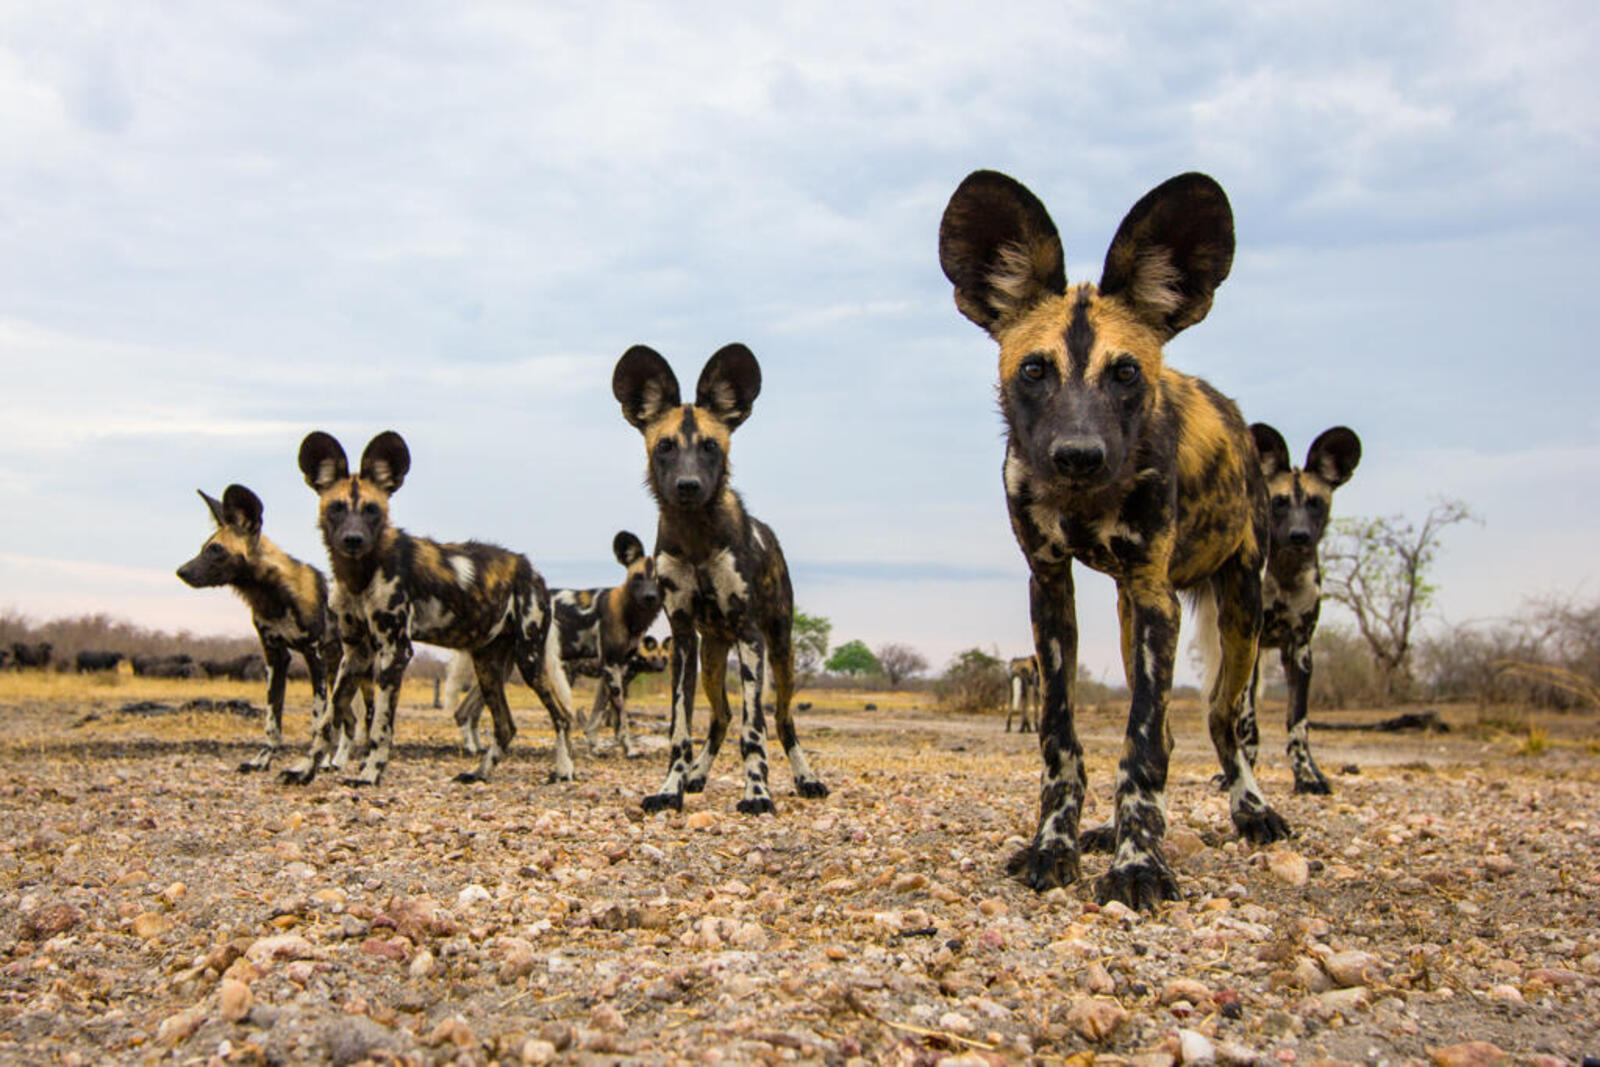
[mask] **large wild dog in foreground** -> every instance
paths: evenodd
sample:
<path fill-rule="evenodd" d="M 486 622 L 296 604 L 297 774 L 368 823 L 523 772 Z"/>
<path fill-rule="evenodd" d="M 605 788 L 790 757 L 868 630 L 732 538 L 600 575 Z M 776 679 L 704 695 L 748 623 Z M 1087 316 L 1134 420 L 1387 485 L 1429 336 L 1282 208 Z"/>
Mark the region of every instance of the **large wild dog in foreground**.
<path fill-rule="evenodd" d="M 510 744 L 516 730 L 504 694 L 505 677 L 513 663 L 547 708 L 555 729 L 554 781 L 573 778 L 568 738 L 572 716 L 570 692 L 560 661 L 548 590 L 525 556 L 480 542 L 443 543 L 409 535 L 389 522 L 388 503 L 409 472 L 410 456 L 402 437 L 389 430 L 367 444 L 358 472 L 351 475 L 343 447 L 331 436 L 318 430 L 304 438 L 298 462 L 308 484 L 319 493 L 319 523 L 330 557 L 335 584 L 331 599 L 344 651 L 333 693 L 336 708 L 365 677 L 376 681 L 369 751 L 353 785 L 377 785 L 389 761 L 400 686 L 416 640 L 469 651 L 494 722 L 494 737 L 476 769 L 457 776 L 462 781 L 486 780 Z M 326 715 L 316 724 L 311 752 L 283 774 L 285 782 L 308 782 L 333 735 L 331 717 Z"/>
<path fill-rule="evenodd" d="M 647 483 L 659 506 L 655 561 L 672 633 L 669 771 L 658 792 L 643 799 L 646 811 L 682 807 L 683 793 L 703 790 L 731 717 L 724 686 L 729 647 L 737 646 L 743 705 L 740 745 L 745 781 L 739 812 L 757 814 L 775 811 L 769 790 L 762 699 L 770 666 L 777 734 L 790 760 L 798 793 L 808 797 L 826 796 L 829 790 L 810 769 L 797 738 L 790 707 L 794 686 L 792 641 L 793 597 L 789 574 L 778 540 L 768 526 L 751 516 L 729 484 L 728 452 L 732 433 L 747 419 L 762 384 L 758 361 L 745 345 L 729 344 L 713 355 L 700 373 L 693 405 L 681 404 L 677 378 L 661 355 L 646 346 L 633 346 L 620 358 L 613 375 L 613 392 L 627 421 L 643 434 L 648 458 Z M 712 716 L 704 748 L 695 762 L 690 729 L 698 657 Z"/>
<path fill-rule="evenodd" d="M 999 393 L 1007 430 L 1004 481 L 1012 527 L 1031 569 L 1030 605 L 1043 686 L 1041 805 L 1036 837 L 1009 868 L 1037 890 L 1073 881 L 1079 877 L 1078 825 L 1087 781 L 1072 712 L 1078 636 L 1071 568 L 1074 560 L 1114 577 L 1131 705 L 1111 827 L 1086 837 L 1085 847 L 1114 847 L 1111 869 L 1095 883 L 1097 897 L 1145 908 L 1179 893 L 1162 851 L 1171 734 L 1167 708 L 1178 638 L 1180 591 L 1191 594 L 1216 633 L 1201 633 L 1202 648 L 1218 661 L 1208 691 L 1210 731 L 1229 790 L 1232 819 L 1243 837 L 1261 843 L 1283 838 L 1289 827 L 1263 800 L 1234 730 L 1255 658 L 1261 615 L 1261 570 L 1267 545 L 1266 493 L 1251 437 L 1234 404 L 1204 382 L 1163 365 L 1163 344 L 1204 317 L 1230 268 L 1234 245 L 1231 209 L 1218 183 L 1200 173 L 1176 176 L 1140 199 L 1122 222 L 1108 250 L 1100 284 L 1066 284 L 1061 241 L 1044 205 L 1020 183 L 994 171 L 977 171 L 963 181 L 946 207 L 940 230 L 940 259 L 960 310 L 999 343 Z"/>
<path fill-rule="evenodd" d="M 1263 586 L 1263 621 L 1260 649 L 1279 648 L 1288 692 L 1287 747 L 1296 793 L 1329 794 L 1332 788 L 1311 755 L 1307 722 L 1308 698 L 1312 667 L 1311 644 L 1319 617 L 1322 579 L 1318 549 L 1329 520 L 1333 491 L 1350 479 L 1361 457 L 1359 436 L 1342 425 L 1327 429 L 1312 442 L 1303 468 L 1293 467 L 1284 437 L 1271 425 L 1255 423 L 1251 427 L 1268 493 L 1270 521 L 1270 543 Z M 1248 759 L 1254 764 L 1260 737 L 1256 711 L 1261 676 L 1258 656 L 1238 734 Z"/>
<path fill-rule="evenodd" d="M 660 612 L 661 594 L 653 556 L 647 555 L 638 537 L 625 529 L 616 534 L 612 547 L 615 558 L 626 569 L 622 583 L 608 588 L 552 590 L 551 599 L 558 629 L 562 661 L 568 675 L 599 678 L 594 709 L 583 725 L 591 750 L 596 747 L 596 732 L 601 720 L 613 715 L 616 743 L 629 759 L 637 755 L 625 708 L 626 685 L 638 671 L 633 669 L 643 637 Z M 478 721 L 484 704 L 480 687 L 447 685 L 447 690 L 467 689 L 454 714 L 466 752 L 479 752 Z M 451 664 L 450 679 L 465 678 L 462 668 L 462 652 Z"/>
<path fill-rule="evenodd" d="M 198 490 L 217 527 L 195 557 L 177 569 L 177 576 L 193 588 L 231 586 L 249 606 L 266 665 L 267 707 L 264 748 L 237 768 L 243 772 L 268 769 L 282 742 L 282 712 L 291 651 L 299 653 L 305 662 L 313 691 L 312 721 L 324 717 L 328 699 L 328 672 L 338 668 L 342 657 L 337 628 L 330 612 L 326 578 L 319 570 L 285 553 L 262 533 L 263 503 L 251 490 L 237 483 L 226 487 L 221 501 Z M 341 757 L 347 746 L 340 744 Z"/>

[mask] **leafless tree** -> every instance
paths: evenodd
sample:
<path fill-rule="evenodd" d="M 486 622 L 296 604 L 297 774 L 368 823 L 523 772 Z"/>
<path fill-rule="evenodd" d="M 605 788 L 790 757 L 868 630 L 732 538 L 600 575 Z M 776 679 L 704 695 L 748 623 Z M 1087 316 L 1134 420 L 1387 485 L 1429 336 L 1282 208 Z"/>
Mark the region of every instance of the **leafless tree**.
<path fill-rule="evenodd" d="M 887 643 L 877 648 L 876 655 L 882 672 L 891 689 L 896 689 L 901 681 L 927 670 L 929 665 L 925 658 L 914 649 L 907 645 L 895 643 Z"/>

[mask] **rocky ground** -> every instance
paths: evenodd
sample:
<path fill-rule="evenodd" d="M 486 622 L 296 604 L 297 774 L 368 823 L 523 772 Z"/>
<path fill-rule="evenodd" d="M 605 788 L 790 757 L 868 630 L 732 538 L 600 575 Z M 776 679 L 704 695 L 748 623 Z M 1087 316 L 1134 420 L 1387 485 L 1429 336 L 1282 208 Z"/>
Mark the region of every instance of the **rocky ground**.
<path fill-rule="evenodd" d="M 803 802 L 774 753 L 776 818 L 739 817 L 737 765 L 726 751 L 709 790 L 678 813 L 645 816 L 638 804 L 662 774 L 660 709 L 645 707 L 646 759 L 579 757 L 579 782 L 549 786 L 549 725 L 524 705 L 517 747 L 492 783 L 464 787 L 448 780 L 464 766 L 442 712 L 407 707 L 399 728 L 404 745 L 381 788 L 357 791 L 328 776 L 300 789 L 231 769 L 253 750 L 254 724 L 221 710 L 121 712 L 132 686 L 10 691 L 0 687 L 0 1061 L 253 1063 L 848 1062 L 1300 1063 L 1314 1061 L 1573 1064 L 1600 1051 L 1600 756 L 1594 721 L 1558 724 L 1533 742 L 1456 712 L 1449 735 L 1316 734 L 1319 756 L 1336 783 L 1333 798 L 1290 797 L 1282 758 L 1268 758 L 1263 787 L 1300 833 L 1289 844 L 1261 850 L 1235 840 L 1195 713 L 1180 715 L 1168 847 L 1186 898 L 1154 915 L 1095 905 L 1086 885 L 1037 895 L 1003 876 L 1004 860 L 1032 829 L 1037 742 L 1001 732 L 998 719 L 940 719 L 906 699 L 817 692 L 800 730 L 832 797 Z M 1121 723 L 1110 708 L 1085 715 L 1094 819 L 1104 818 Z M 173 704 L 208 690 L 205 683 L 168 683 Z M 224 688 L 221 697 L 261 699 L 252 687 Z"/>

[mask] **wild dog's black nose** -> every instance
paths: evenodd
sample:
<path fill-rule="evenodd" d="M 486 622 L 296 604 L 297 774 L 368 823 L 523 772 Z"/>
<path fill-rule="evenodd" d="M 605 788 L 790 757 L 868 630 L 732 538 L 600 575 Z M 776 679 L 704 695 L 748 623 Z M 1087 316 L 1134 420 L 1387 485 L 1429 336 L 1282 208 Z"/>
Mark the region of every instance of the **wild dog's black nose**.
<path fill-rule="evenodd" d="M 1296 547 L 1304 547 L 1310 545 L 1312 541 L 1311 533 L 1305 529 L 1292 529 L 1289 534 L 1289 540 L 1291 544 Z"/>
<path fill-rule="evenodd" d="M 1096 439 L 1084 438 L 1073 438 L 1055 442 L 1052 448 L 1051 459 L 1059 472 L 1070 477 L 1081 478 L 1096 474 L 1105 464 L 1105 452 L 1103 444 Z"/>
<path fill-rule="evenodd" d="M 699 494 L 702 484 L 700 479 L 692 477 L 680 477 L 676 483 L 676 489 L 678 496 L 682 499 L 691 499 Z"/>
<path fill-rule="evenodd" d="M 354 554 L 358 553 L 365 546 L 365 537 L 358 533 L 347 533 L 342 536 L 341 541 L 342 546 L 347 553 Z"/>
<path fill-rule="evenodd" d="M 660 602 L 660 594 L 658 590 L 652 588 L 646 590 L 642 593 L 640 598 L 643 603 L 647 605 L 654 605 Z"/>

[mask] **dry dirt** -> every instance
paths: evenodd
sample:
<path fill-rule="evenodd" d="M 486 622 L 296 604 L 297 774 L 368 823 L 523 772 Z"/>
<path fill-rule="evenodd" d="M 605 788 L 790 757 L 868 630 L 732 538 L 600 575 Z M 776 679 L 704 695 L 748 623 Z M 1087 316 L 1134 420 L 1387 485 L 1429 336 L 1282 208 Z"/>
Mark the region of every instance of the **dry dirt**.
<path fill-rule="evenodd" d="M 939 718 L 908 697 L 816 691 L 800 735 L 833 795 L 803 802 L 774 752 L 775 818 L 739 817 L 737 762 L 725 751 L 710 787 L 680 814 L 643 815 L 638 802 L 663 773 L 660 702 L 643 702 L 644 760 L 578 755 L 579 782 L 549 785 L 549 724 L 521 692 L 518 743 L 492 783 L 463 787 L 448 778 L 468 765 L 423 685 L 408 690 L 398 756 L 381 788 L 356 791 L 328 775 L 301 789 L 232 770 L 256 745 L 253 721 L 217 711 L 129 715 L 125 702 L 207 696 L 262 701 L 258 687 L 234 683 L 0 679 L 0 1062 L 864 1062 L 1287 1063 L 1320 1061 L 1573 1064 L 1600 1051 L 1600 729 L 1593 719 L 1543 722 L 1533 739 L 1454 709 L 1448 735 L 1315 734 L 1318 756 L 1337 788 L 1333 798 L 1294 797 L 1269 723 L 1262 785 L 1299 837 L 1263 851 L 1234 838 L 1196 713 L 1178 714 L 1168 845 L 1186 897 L 1155 916 L 1095 906 L 1086 884 L 1037 895 L 1003 876 L 1004 859 L 1032 829 L 1038 761 L 1035 739 L 1001 733 L 999 718 Z M 1110 707 L 1084 715 L 1094 819 L 1104 818 L 1121 722 Z M 305 738 L 304 688 L 291 688 L 290 739 Z M 1089 879 L 1106 868 L 1105 857 L 1086 858 Z"/>

